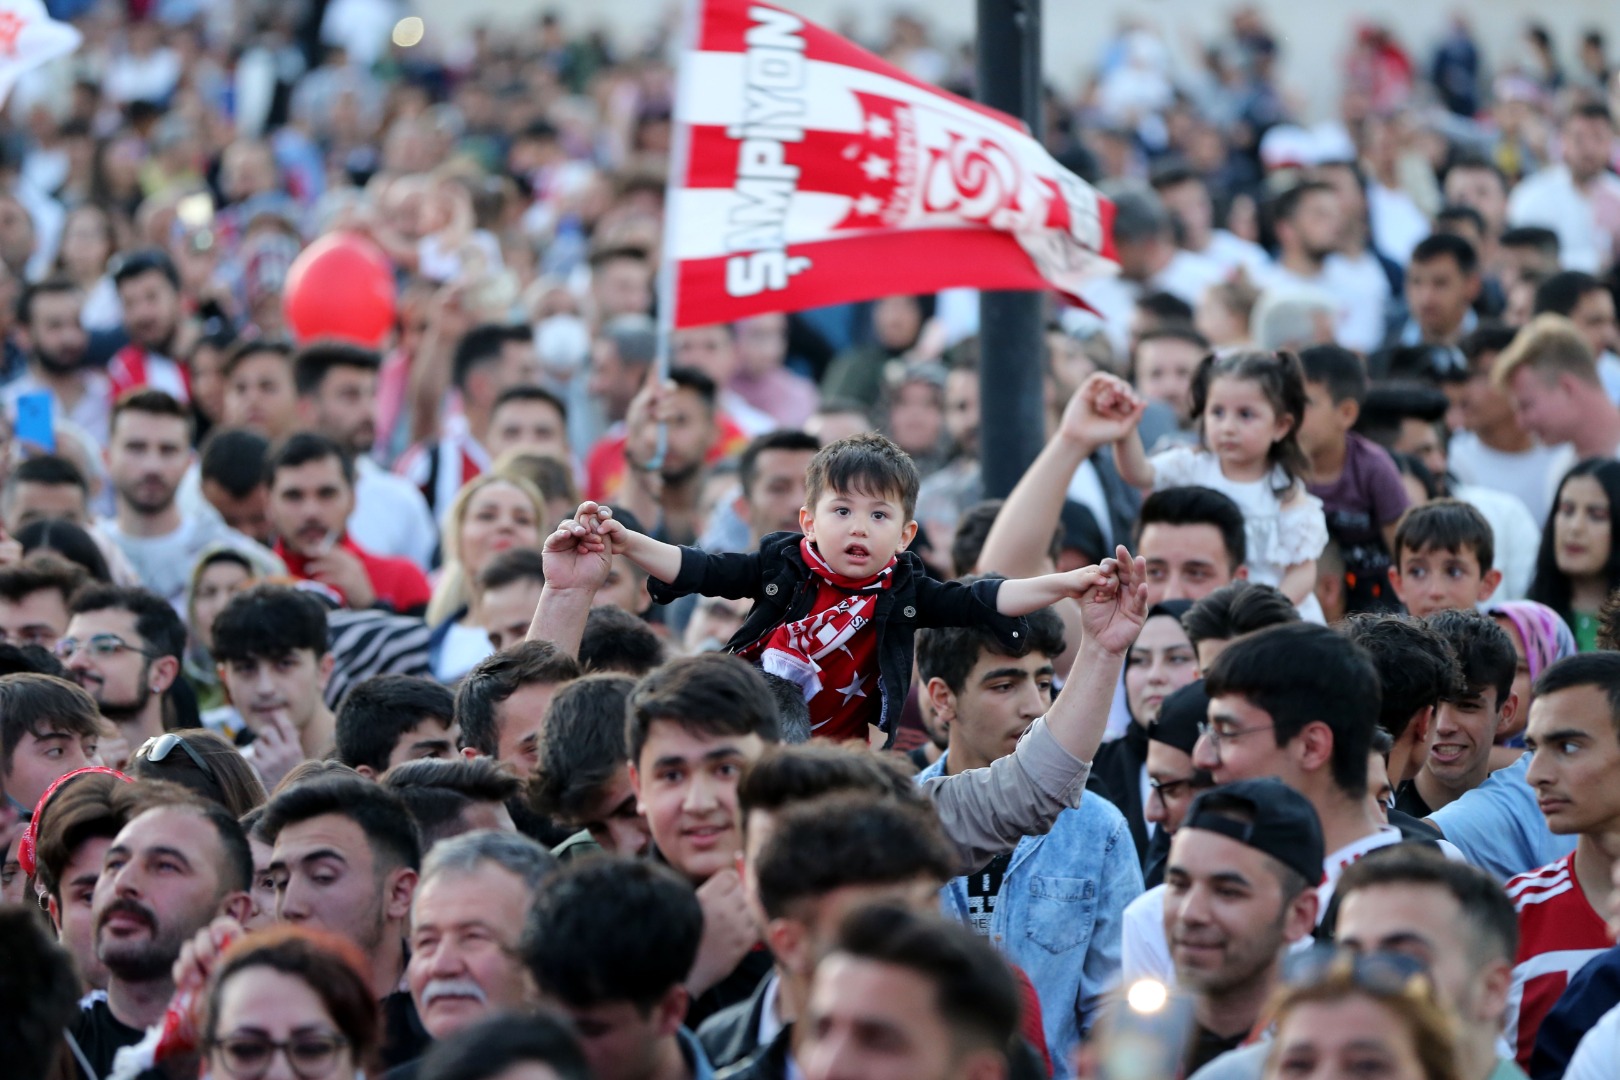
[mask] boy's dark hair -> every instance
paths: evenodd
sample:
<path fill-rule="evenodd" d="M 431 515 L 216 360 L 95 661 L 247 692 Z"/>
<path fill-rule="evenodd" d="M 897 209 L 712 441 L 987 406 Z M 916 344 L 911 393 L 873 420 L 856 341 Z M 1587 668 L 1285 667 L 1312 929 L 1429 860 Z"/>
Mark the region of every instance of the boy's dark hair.
<path fill-rule="evenodd" d="M 130 391 L 118 398 L 113 407 L 109 423 L 109 434 L 116 433 L 119 418 L 127 411 L 176 419 L 184 423 L 189 441 L 194 425 L 193 418 L 188 407 L 166 392 L 148 388 L 139 388 Z"/>
<path fill-rule="evenodd" d="M 120 610 L 133 614 L 135 631 L 157 656 L 180 658 L 184 654 L 186 643 L 186 630 L 174 608 L 166 600 L 143 588 L 95 583 L 85 587 L 73 596 L 70 607 L 71 614 L 75 615 L 108 610 Z"/>
<path fill-rule="evenodd" d="M 1335 890 L 1334 913 L 1342 909 L 1343 900 L 1356 891 L 1385 886 L 1414 886 L 1440 888 L 1455 898 L 1474 944 L 1469 956 L 1476 965 L 1489 961 L 1515 962 L 1520 937 L 1515 907 L 1496 878 L 1467 863 L 1447 858 L 1432 846 L 1411 843 L 1393 845 L 1373 851 L 1346 867 Z"/>
<path fill-rule="evenodd" d="M 1442 206 L 1436 216 L 1436 226 L 1441 229 L 1449 225 L 1454 226 L 1461 223 L 1465 223 L 1481 236 L 1485 235 L 1486 223 L 1481 213 L 1472 206 L 1458 203 L 1451 203 Z"/>
<path fill-rule="evenodd" d="M 226 353 L 221 368 L 222 374 L 227 378 L 231 377 L 249 357 L 268 354 L 277 357 L 291 374 L 293 367 L 294 348 L 290 342 L 267 338 L 248 337 L 238 340 Z"/>
<path fill-rule="evenodd" d="M 15 485 L 23 483 L 32 483 L 44 486 L 75 486 L 88 494 L 88 482 L 79 467 L 69 459 L 58 455 L 46 454 L 24 459 L 11 468 L 6 481 L 7 489 L 14 489 Z"/>
<path fill-rule="evenodd" d="M 62 519 L 37 519 L 17 530 L 13 537 L 21 546 L 26 557 L 44 551 L 56 555 L 82 568 L 92 581 L 99 583 L 110 583 L 111 575 L 106 560 L 96 543 L 84 528 Z"/>
<path fill-rule="evenodd" d="M 566 403 L 556 394 L 539 385 L 519 385 L 506 388 L 499 393 L 491 407 L 491 417 L 503 406 L 512 402 L 541 402 L 553 408 L 566 425 L 568 417 L 568 409 Z"/>
<path fill-rule="evenodd" d="M 1518 226 L 1505 229 L 1498 241 L 1499 245 L 1504 248 L 1530 248 L 1551 261 L 1556 262 L 1560 254 L 1560 240 L 1555 230 L 1540 226 Z"/>
<path fill-rule="evenodd" d="M 385 673 L 363 680 L 349 690 L 336 714 L 335 739 L 336 759 L 351 767 L 365 766 L 379 775 L 388 769 L 390 758 L 400 738 L 426 719 L 432 719 L 448 730 L 455 718 L 454 697 L 448 688 L 429 678 Z"/>
<path fill-rule="evenodd" d="M 857 909 L 844 921 L 833 949 L 834 953 L 905 969 L 927 980 L 935 988 L 935 1003 L 948 1031 L 971 1047 L 1006 1053 L 1019 1026 L 1020 996 L 1006 960 L 983 938 L 960 924 L 934 914 L 922 915 L 897 906 L 875 905 Z"/>
<path fill-rule="evenodd" d="M 461 733 L 461 746 L 493 758 L 498 754 L 499 736 L 496 707 L 522 687 L 534 684 L 566 684 L 582 674 L 576 661 L 549 642 L 524 641 L 482 661 L 465 677 L 456 691 L 455 712 Z"/>
<path fill-rule="evenodd" d="M 303 431 L 290 435 L 271 454 L 265 466 L 264 480 L 267 486 L 273 488 L 277 471 L 295 468 L 314 462 L 330 459 L 337 460 L 346 484 L 352 489 L 355 483 L 355 465 L 349 454 L 334 440 L 314 432 Z"/>
<path fill-rule="evenodd" d="M 317 341 L 305 346 L 296 353 L 293 367 L 296 392 L 302 398 L 317 393 L 328 375 L 336 368 L 355 368 L 372 372 L 378 371 L 381 365 L 381 357 L 377 352 L 354 344 L 335 340 Z"/>
<path fill-rule="evenodd" d="M 560 1080 L 591 1080 L 593 1075 L 571 1025 L 562 1018 L 543 1010 L 514 1014 L 498 1014 L 443 1039 L 435 1040 L 421 1061 L 415 1080 L 495 1080 L 526 1064 L 539 1064 Z"/>
<path fill-rule="evenodd" d="M 60 593 L 65 604 L 86 581 L 87 575 L 82 567 L 42 552 L 26 557 L 22 562 L 0 568 L 0 597 L 15 604 L 34 593 L 45 590 L 54 590 Z"/>
<path fill-rule="evenodd" d="M 936 627 L 920 628 L 916 633 L 916 653 L 919 677 L 923 685 L 935 677 L 940 677 L 953 692 L 962 693 L 970 672 L 984 654 L 1020 660 L 1032 653 L 1040 653 L 1054 660 L 1065 651 L 1066 645 L 1062 620 L 1051 608 L 1044 608 L 1027 615 L 1028 631 L 1021 639 L 1023 648 L 1015 653 L 1004 648 L 989 629 L 979 626 Z"/>
<path fill-rule="evenodd" d="M 476 803 L 504 803 L 520 794 L 524 782 L 489 757 L 451 759 L 419 759 L 402 763 L 382 774 L 381 785 L 399 796 L 415 822 L 425 851 L 441 840 L 462 832 L 462 814 Z"/>
<path fill-rule="evenodd" d="M 54 274 L 39 281 L 25 284 L 16 301 L 15 312 L 17 322 L 25 326 L 30 325 L 33 305 L 35 298 L 42 295 L 57 295 L 82 292 L 80 286 L 71 278 L 63 274 Z"/>
<path fill-rule="evenodd" d="M 767 748 L 761 757 L 748 765 L 738 786 L 738 799 L 746 830 L 748 813 L 753 810 L 773 812 L 831 795 L 863 795 L 925 808 L 927 799 L 911 774 L 892 756 L 854 745 L 817 740 L 797 745 L 780 745 Z"/>
<path fill-rule="evenodd" d="M 1443 257 L 1450 257 L 1464 278 L 1472 275 L 1478 271 L 1478 256 L 1472 244 L 1462 237 L 1452 233 L 1436 232 L 1426 237 L 1413 248 L 1408 265 L 1432 262 Z"/>
<path fill-rule="evenodd" d="M 821 443 L 817 437 L 798 430 L 776 430 L 759 435 L 750 442 L 739 458 L 738 471 L 739 480 L 744 498 L 749 500 L 752 496 L 754 483 L 757 478 L 758 457 L 763 453 L 774 450 L 815 453 L 821 449 Z"/>
<path fill-rule="evenodd" d="M 219 429 L 209 433 L 203 444 L 200 465 L 201 479 L 219 484 L 233 498 L 242 499 L 267 482 L 267 464 L 271 443 L 263 436 L 247 429 Z"/>
<path fill-rule="evenodd" d="M 521 581 L 544 582 L 544 561 L 540 551 L 527 547 L 515 547 L 499 553 L 490 559 L 478 576 L 478 587 L 484 591 L 502 588 Z"/>
<path fill-rule="evenodd" d="M 1559 691 L 1592 685 L 1602 690 L 1609 704 L 1612 723 L 1620 734 L 1620 652 L 1589 652 L 1562 659 L 1542 671 L 1535 681 L 1531 693 L 1537 699 Z"/>
<path fill-rule="evenodd" d="M 1195 486 L 1180 486 L 1155 491 L 1144 500 L 1138 516 L 1136 538 L 1138 542 L 1148 525 L 1159 524 L 1172 526 L 1209 525 L 1215 527 L 1220 533 L 1230 561 L 1229 569 L 1234 572 L 1247 561 L 1246 526 L 1243 512 L 1230 497 L 1213 489 Z"/>
<path fill-rule="evenodd" d="M 1540 284 L 1535 291 L 1533 313 L 1537 315 L 1549 312 L 1568 317 L 1572 314 L 1586 295 L 1606 288 L 1602 281 L 1589 273 L 1572 270 L 1566 270 L 1552 275 Z"/>
<path fill-rule="evenodd" d="M 594 673 L 618 672 L 635 677 L 643 676 L 663 662 L 664 652 L 662 641 L 643 619 L 616 607 L 598 606 L 589 612 L 580 642 L 578 660 L 582 671 Z"/>
<path fill-rule="evenodd" d="M 1459 697 L 1482 695 L 1488 689 L 1495 689 L 1497 711 L 1501 709 L 1512 689 L 1518 661 L 1513 642 L 1507 633 L 1493 618 L 1475 610 L 1442 610 L 1427 616 L 1424 621 L 1448 642 L 1458 663 L 1460 676 Z"/>
<path fill-rule="evenodd" d="M 1299 611 L 1281 591 L 1271 586 L 1243 579 L 1216 589 L 1193 604 L 1180 620 L 1189 639 L 1194 646 L 1204 640 L 1231 640 L 1267 627 L 1300 621 Z"/>
<path fill-rule="evenodd" d="M 920 484 L 920 475 L 912 458 L 887 438 L 875 433 L 865 433 L 840 440 L 821 449 L 811 461 L 806 472 L 806 506 L 812 510 L 825 494 L 858 492 L 874 497 L 889 497 L 898 500 L 903 516 L 908 523 L 913 518 Z"/>
<path fill-rule="evenodd" d="M 1339 626 L 1340 632 L 1369 656 L 1378 675 L 1380 694 L 1378 725 L 1399 741 L 1417 712 L 1459 697 L 1463 675 L 1449 641 L 1424 621 L 1408 615 L 1388 613 L 1352 613 Z"/>
<path fill-rule="evenodd" d="M 1458 347 L 1471 365 L 1485 355 L 1496 355 L 1507 349 L 1517 335 L 1519 328 L 1498 322 L 1490 321 L 1480 323 L 1474 330 L 1463 336 Z"/>
<path fill-rule="evenodd" d="M 1306 382 L 1323 384 L 1326 388 L 1334 405 L 1353 399 L 1359 406 L 1365 399 L 1368 385 L 1366 369 L 1361 359 L 1349 350 L 1337 345 L 1317 345 L 1302 349 L 1299 355 Z"/>
<path fill-rule="evenodd" d="M 602 855 L 572 863 L 542 884 L 530 911 L 520 951 L 534 981 L 543 993 L 574 1007 L 629 1001 L 644 1015 L 689 975 L 702 932 L 703 913 L 691 886 L 670 870 L 649 860 Z"/>
<path fill-rule="evenodd" d="M 1336 194 L 1336 190 L 1332 185 L 1322 181 L 1312 181 L 1308 180 L 1297 184 L 1276 196 L 1271 203 L 1271 219 L 1274 224 L 1292 220 L 1306 197 L 1314 193 Z"/>
<path fill-rule="evenodd" d="M 539 764 L 528 785 L 531 807 L 541 816 L 577 821 L 615 774 L 629 760 L 625 742 L 626 705 L 636 682 L 621 675 L 587 675 L 558 690 L 551 701 L 541 742 Z"/>
<path fill-rule="evenodd" d="M 468 377 L 474 371 L 485 364 L 498 360 L 508 344 L 529 342 L 533 338 L 530 330 L 525 326 L 491 323 L 484 323 L 470 329 L 457 344 L 452 357 L 452 382 L 458 389 L 465 390 Z"/>
<path fill-rule="evenodd" d="M 276 660 L 299 650 L 310 650 L 318 660 L 328 652 L 328 633 L 326 607 L 309 593 L 291 586 L 274 584 L 257 584 L 232 597 L 215 619 L 213 657 L 221 663 L 259 659 Z"/>
<path fill-rule="evenodd" d="M 633 690 L 627 706 L 626 743 L 629 761 L 637 763 L 654 721 L 669 721 L 692 733 L 719 737 L 756 735 L 766 743 L 780 743 L 780 728 L 775 700 L 761 672 L 741 658 L 725 653 L 709 653 L 672 660 L 644 677 Z"/>
<path fill-rule="evenodd" d="M 1134 339 L 1138 348 L 1143 344 L 1153 341 L 1164 340 L 1183 342 L 1206 352 L 1210 347 L 1208 340 L 1189 323 L 1166 322 L 1145 330 Z"/>
<path fill-rule="evenodd" d="M 1191 327 L 1194 311 L 1191 305 L 1185 300 L 1171 292 L 1160 290 L 1150 292 L 1136 300 L 1134 307 L 1158 320 L 1159 326 Z"/>
<path fill-rule="evenodd" d="M 956 860 L 931 807 L 862 792 L 844 792 L 798 802 L 780 809 L 753 865 L 760 903 L 769 919 L 800 915 L 799 905 L 848 886 L 875 886 L 908 883 L 924 878 L 943 886 L 956 872 Z"/>
<path fill-rule="evenodd" d="M 5 1045 L 8 1072 L 17 1077 L 42 1078 L 59 1074 L 64 1060 L 72 1061 L 63 1033 L 78 1013 L 77 1004 L 81 989 L 71 957 L 47 932 L 38 912 L 19 904 L 0 906 L 0 950 L 7 958 L 8 977 L 0 983 L 0 1044 Z"/>
<path fill-rule="evenodd" d="M 780 743 L 797 745 L 810 741 L 813 730 L 809 707 L 801 687 L 786 678 L 769 673 L 763 673 L 777 709 Z"/>
<path fill-rule="evenodd" d="M 99 736 L 102 720 L 94 698 L 76 683 L 54 676 L 19 672 L 14 675 L 0 675 L 0 776 L 11 776 L 11 758 L 26 734 L 38 739 L 64 732 L 79 738 Z"/>
<path fill-rule="evenodd" d="M 1443 551 L 1457 556 L 1470 548 L 1475 555 L 1482 575 L 1494 566 L 1494 537 L 1490 524 L 1475 506 L 1454 498 L 1440 498 L 1421 505 L 1413 506 L 1403 513 L 1397 524 L 1394 549 L 1396 567 L 1407 550 L 1417 554 L 1432 551 Z"/>
<path fill-rule="evenodd" d="M 54 654 L 37 645 L 20 646 L 6 643 L 0 645 L 0 676 L 23 673 L 50 675 L 67 678 L 66 668 Z"/>
<path fill-rule="evenodd" d="M 1264 629 L 1232 643 L 1220 655 L 1205 676 L 1205 689 L 1211 699 L 1227 695 L 1240 695 L 1272 718 L 1276 746 L 1287 746 L 1311 721 L 1324 723 L 1334 735 L 1330 775 L 1343 794 L 1358 798 L 1366 793 L 1371 734 L 1380 715 L 1381 691 L 1378 673 L 1368 653 L 1335 631 L 1314 624 L 1294 623 Z"/>
<path fill-rule="evenodd" d="M 703 372 L 695 368 L 687 366 L 676 365 L 669 368 L 668 379 L 680 389 L 691 391 L 699 397 L 707 409 L 712 413 L 718 400 L 719 389 L 713 379 Z"/>
<path fill-rule="evenodd" d="M 352 821 L 364 833 L 379 873 L 401 867 L 419 870 L 423 851 L 420 833 L 403 800 L 394 791 L 350 772 L 319 776 L 279 788 L 266 807 L 258 828 L 273 845 L 283 828 L 326 815 L 335 815 Z"/>
<path fill-rule="evenodd" d="M 178 270 L 169 255 L 160 248 L 147 247 L 119 255 L 112 260 L 110 271 L 115 287 L 153 271 L 160 272 L 174 289 L 182 287 Z"/>

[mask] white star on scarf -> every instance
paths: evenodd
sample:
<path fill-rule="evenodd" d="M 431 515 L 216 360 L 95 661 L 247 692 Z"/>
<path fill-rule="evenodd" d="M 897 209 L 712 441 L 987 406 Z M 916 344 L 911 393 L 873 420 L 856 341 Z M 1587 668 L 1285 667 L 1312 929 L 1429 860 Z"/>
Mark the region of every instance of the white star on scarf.
<path fill-rule="evenodd" d="M 865 691 L 861 688 L 864 682 L 864 676 L 857 673 L 853 676 L 852 681 L 848 686 L 841 688 L 836 691 L 843 695 L 843 705 L 847 705 L 855 697 L 867 697 Z"/>

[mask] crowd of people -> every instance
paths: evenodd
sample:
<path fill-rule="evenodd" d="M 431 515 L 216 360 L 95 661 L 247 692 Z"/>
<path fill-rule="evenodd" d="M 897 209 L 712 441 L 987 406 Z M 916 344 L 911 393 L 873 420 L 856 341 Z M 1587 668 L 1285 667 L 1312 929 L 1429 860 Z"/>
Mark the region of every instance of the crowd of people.
<path fill-rule="evenodd" d="M 1053 155 L 1109 196 L 1119 272 L 1046 309 L 1043 448 L 1006 498 L 985 498 L 978 387 L 1004 361 L 965 288 L 679 330 L 661 379 L 657 283 L 672 116 L 671 34 L 635 53 L 551 15 L 454 45 L 414 45 L 388 0 L 50 0 L 85 36 L 80 50 L 18 80 L 0 148 L 0 1043 L 20 1079 L 775 1080 L 1385 1077 L 1395 1080 L 1595 1080 L 1620 1057 L 1620 537 L 1620 174 L 1606 42 L 1594 29 L 1571 52 L 1532 24 L 1519 58 L 1492 64 L 1460 18 L 1423 65 L 1391 29 L 1366 27 L 1348 49 L 1337 116 L 1311 125 L 1278 77 L 1279 38 L 1251 8 L 1194 50 L 1134 21 L 1111 36 L 1078 96 L 1048 93 L 1043 138 Z M 395 268 L 396 324 L 382 343 L 293 338 L 282 295 L 298 253 L 334 232 L 364 236 Z M 875 50 L 917 77 L 968 92 L 972 62 L 901 15 Z"/>

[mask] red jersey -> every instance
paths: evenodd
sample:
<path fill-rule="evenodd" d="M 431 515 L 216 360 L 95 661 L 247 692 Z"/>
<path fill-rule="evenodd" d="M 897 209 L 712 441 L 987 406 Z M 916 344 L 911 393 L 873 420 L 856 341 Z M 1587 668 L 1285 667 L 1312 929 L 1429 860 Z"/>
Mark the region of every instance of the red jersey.
<path fill-rule="evenodd" d="M 1575 877 L 1572 852 L 1555 862 L 1516 876 L 1506 883 L 1506 890 L 1517 911 L 1520 940 L 1508 1002 L 1508 1017 L 1504 1036 L 1521 1068 L 1528 1069 L 1531 1053 L 1541 1023 L 1563 993 L 1571 976 L 1592 959 L 1608 950 L 1612 944 L 1603 918 L 1594 910 Z"/>
<path fill-rule="evenodd" d="M 375 555 L 360 548 L 345 535 L 337 545 L 360 560 L 379 601 L 386 603 L 396 612 L 402 614 L 420 614 L 426 607 L 431 597 L 431 588 L 423 572 L 409 559 Z M 293 577 L 307 579 L 307 559 L 292 552 L 279 539 L 274 551 L 284 562 Z M 340 590 L 327 585 L 340 595 Z"/>

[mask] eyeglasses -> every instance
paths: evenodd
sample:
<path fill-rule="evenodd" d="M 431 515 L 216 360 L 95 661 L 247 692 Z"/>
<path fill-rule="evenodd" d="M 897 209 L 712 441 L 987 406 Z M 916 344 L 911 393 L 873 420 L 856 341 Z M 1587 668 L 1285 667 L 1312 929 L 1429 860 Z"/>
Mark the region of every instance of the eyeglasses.
<path fill-rule="evenodd" d="M 1150 780 L 1149 785 L 1153 793 L 1157 795 L 1162 801 L 1175 798 L 1185 789 L 1190 787 L 1199 781 L 1200 777 L 1197 773 L 1183 777 L 1164 780 Z"/>
<path fill-rule="evenodd" d="M 1358 953 L 1328 945 L 1321 945 L 1287 957 L 1283 969 L 1284 983 L 1293 986 L 1310 985 L 1331 978 L 1346 978 L 1356 986 L 1384 995 L 1399 995 L 1432 992 L 1432 982 L 1428 965 L 1408 954 L 1385 951 Z"/>
<path fill-rule="evenodd" d="M 1216 758 L 1220 757 L 1222 743 L 1233 741 L 1245 735 L 1261 731 L 1275 731 L 1274 724 L 1265 724 L 1232 730 L 1221 731 L 1208 721 L 1198 723 L 1199 738 L 1207 740 L 1210 747 Z"/>
<path fill-rule="evenodd" d="M 213 771 L 201 754 L 183 737 L 173 732 L 147 739 L 136 752 L 136 758 L 159 764 L 169 757 L 176 748 L 180 749 L 211 782 L 218 783 Z"/>
<path fill-rule="evenodd" d="M 211 1042 L 211 1049 L 216 1051 L 226 1073 L 237 1080 L 257 1080 L 267 1072 L 277 1052 L 283 1053 L 294 1073 L 305 1080 L 322 1080 L 331 1073 L 340 1050 L 348 1045 L 348 1040 L 335 1033 L 313 1033 L 298 1035 L 286 1041 L 275 1041 L 259 1035 L 231 1035 Z"/>
<path fill-rule="evenodd" d="M 57 642 L 54 652 L 59 659 L 68 660 L 81 651 L 88 651 L 91 656 L 101 659 L 109 658 L 122 651 L 128 650 L 150 658 L 157 657 L 157 653 L 126 642 L 116 634 L 108 633 L 95 634 L 84 640 L 70 637 L 64 638 Z"/>

